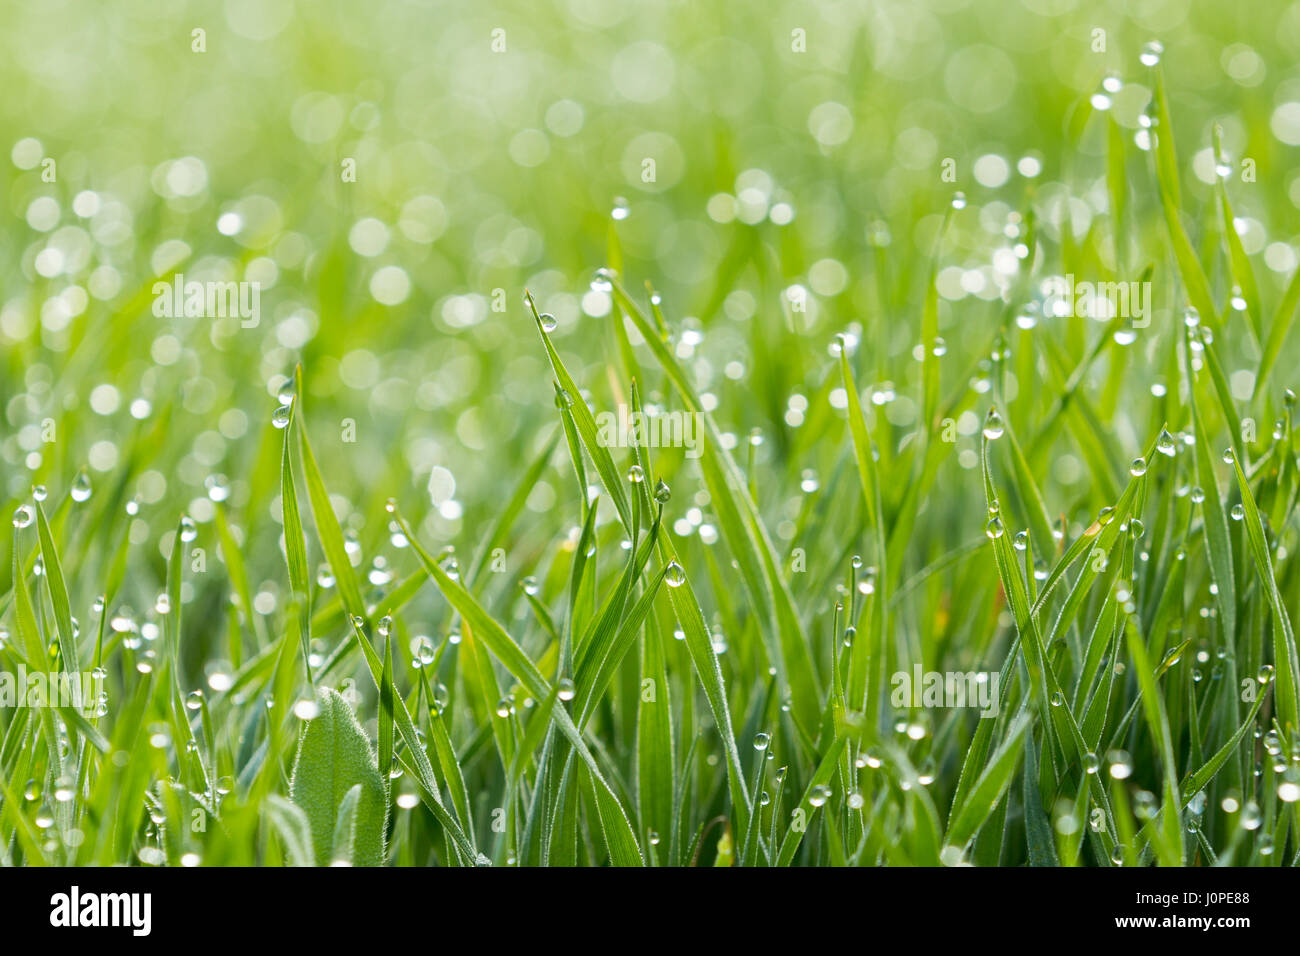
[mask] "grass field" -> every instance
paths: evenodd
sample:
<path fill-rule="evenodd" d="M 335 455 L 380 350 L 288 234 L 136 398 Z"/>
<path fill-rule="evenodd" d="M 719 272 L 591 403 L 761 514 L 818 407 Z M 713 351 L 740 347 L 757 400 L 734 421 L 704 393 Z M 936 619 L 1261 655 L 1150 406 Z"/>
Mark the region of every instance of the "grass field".
<path fill-rule="evenodd" d="M 1300 4 L 1005 2 L 723 4 L 653 2 L 295 4 L 288 0 L 167 3 L 9 5 L 0 17 L 0 185 L 6 198 L 0 240 L 0 492 L 14 532 L 0 537 L 0 862 L 10 865 L 1294 865 L 1300 858 L 1300 671 L 1292 622 L 1300 611 L 1295 313 L 1300 302 Z"/>

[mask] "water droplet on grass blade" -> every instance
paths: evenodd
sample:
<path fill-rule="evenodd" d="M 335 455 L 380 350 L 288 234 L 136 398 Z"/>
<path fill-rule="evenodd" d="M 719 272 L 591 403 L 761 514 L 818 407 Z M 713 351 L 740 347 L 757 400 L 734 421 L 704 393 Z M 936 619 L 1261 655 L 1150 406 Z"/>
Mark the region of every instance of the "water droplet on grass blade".
<path fill-rule="evenodd" d="M 675 559 L 668 564 L 665 573 L 665 581 L 669 587 L 677 588 L 683 585 L 686 580 L 685 570 Z"/>
<path fill-rule="evenodd" d="M 72 500 L 79 503 L 83 503 L 91 498 L 92 492 L 92 485 L 88 474 L 85 469 L 81 469 L 78 473 L 74 480 L 69 493 Z"/>
<path fill-rule="evenodd" d="M 290 418 L 290 406 L 287 403 L 276 408 L 272 416 L 272 423 L 275 428 L 282 429 L 288 425 Z"/>
<path fill-rule="evenodd" d="M 991 440 L 998 440 L 1004 433 L 1005 427 L 1001 416 L 995 407 L 990 407 L 983 428 L 983 434 L 986 439 Z"/>
<path fill-rule="evenodd" d="M 1131 775 L 1133 767 L 1131 757 L 1126 751 L 1116 749 L 1107 752 L 1107 758 L 1110 763 L 1109 772 L 1111 777 L 1118 779 L 1126 779 Z"/>
<path fill-rule="evenodd" d="M 310 699 L 300 699 L 295 704 L 293 708 L 294 715 L 299 719 L 305 721 L 309 721 L 315 719 L 319 713 L 319 708 L 316 702 Z"/>
<path fill-rule="evenodd" d="M 555 316 L 550 313 L 542 313 L 539 317 L 540 324 L 543 331 L 549 334 L 555 331 L 558 326 L 558 322 Z"/>
<path fill-rule="evenodd" d="M 224 474 L 215 474 L 207 477 L 204 483 L 210 500 L 217 502 L 225 502 L 230 496 L 231 491 L 229 482 Z"/>
<path fill-rule="evenodd" d="M 413 640 L 412 653 L 415 665 L 421 667 L 432 663 L 435 655 L 435 649 L 432 641 L 426 636 L 420 635 Z"/>
<path fill-rule="evenodd" d="M 1257 829 L 1261 826 L 1263 819 L 1262 813 L 1260 807 L 1253 801 L 1247 801 L 1244 805 L 1241 811 L 1240 824 L 1242 828 L 1248 831 L 1253 831 Z"/>

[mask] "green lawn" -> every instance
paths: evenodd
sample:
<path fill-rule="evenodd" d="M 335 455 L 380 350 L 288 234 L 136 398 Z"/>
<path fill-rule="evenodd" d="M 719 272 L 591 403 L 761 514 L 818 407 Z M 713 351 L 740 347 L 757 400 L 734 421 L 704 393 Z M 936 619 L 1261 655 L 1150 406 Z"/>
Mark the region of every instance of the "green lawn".
<path fill-rule="evenodd" d="M 176 865 L 1291 865 L 1300 859 L 1300 673 L 1292 621 L 1300 611 L 1295 313 L 1300 302 L 1300 4 L 1135 3 L 1098 10 L 1068 1 L 753 4 L 662 2 L 292 4 L 289 0 L 165 3 L 10 5 L 0 16 L 0 188 L 0 493 L 15 530 L 0 541 L 0 864 Z"/>

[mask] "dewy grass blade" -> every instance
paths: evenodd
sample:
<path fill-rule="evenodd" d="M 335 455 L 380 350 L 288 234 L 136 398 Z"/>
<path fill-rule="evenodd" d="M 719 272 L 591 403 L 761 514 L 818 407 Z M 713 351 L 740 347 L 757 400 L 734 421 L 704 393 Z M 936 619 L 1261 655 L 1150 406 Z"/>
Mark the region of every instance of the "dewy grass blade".
<path fill-rule="evenodd" d="M 1275 698 L 1279 716 L 1290 734 L 1300 729 L 1300 665 L 1297 661 L 1297 649 L 1294 631 L 1287 609 L 1277 585 L 1271 552 L 1259 511 L 1240 463 L 1234 459 L 1232 463 L 1240 492 L 1251 553 L 1260 582 L 1273 614 L 1273 648 L 1277 681 Z"/>
<path fill-rule="evenodd" d="M 311 616 L 309 603 L 310 587 L 305 538 L 298 503 L 291 451 L 296 417 L 297 398 L 290 402 L 289 420 L 284 430 L 281 465 L 281 496 L 284 526 L 285 553 L 291 589 L 299 611 L 299 627 L 305 672 L 311 681 L 310 645 L 311 641 Z M 183 539 L 178 533 L 175 546 L 180 549 Z"/>
<path fill-rule="evenodd" d="M 1228 527 L 1228 519 L 1220 494 L 1212 460 L 1208 436 L 1196 396 L 1196 383 L 1190 368 L 1190 337 L 1185 340 L 1188 346 L 1184 351 L 1185 374 L 1188 388 L 1189 406 L 1194 432 L 1193 455 L 1197 478 L 1204 498 L 1201 504 L 1202 522 L 1212 579 L 1217 589 L 1215 601 L 1218 608 L 1225 642 L 1236 642 L 1236 602 L 1232 550 Z"/>
<path fill-rule="evenodd" d="M 60 559 L 43 509 L 38 501 L 35 506 L 41 555 L 55 617 L 60 653 L 61 668 L 65 673 L 73 674 L 80 670 L 79 659 L 73 627 L 70 601 Z"/>
<path fill-rule="evenodd" d="M 553 689 L 535 665 L 496 621 L 492 619 L 465 589 L 434 561 L 419 544 L 405 519 L 397 512 L 397 520 L 425 570 L 447 599 L 494 655 L 526 689 L 538 699 L 546 698 Z M 580 732 L 563 709 L 554 710 L 557 727 L 571 741 L 591 776 L 604 833 L 611 855 L 619 865 L 643 865 L 643 858 L 626 813 L 606 781 Z"/>

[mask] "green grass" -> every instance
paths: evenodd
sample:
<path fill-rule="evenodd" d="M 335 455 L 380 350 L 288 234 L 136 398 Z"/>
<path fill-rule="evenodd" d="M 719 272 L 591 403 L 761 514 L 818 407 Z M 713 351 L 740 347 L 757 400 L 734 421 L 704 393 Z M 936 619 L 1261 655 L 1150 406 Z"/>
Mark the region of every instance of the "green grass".
<path fill-rule="evenodd" d="M 134 67 L 83 61 L 60 88 L 29 58 L 2 68 L 34 83 L 30 101 L 0 106 L 7 128 L 59 161 L 54 182 L 19 148 L 0 174 L 12 207 L 0 236 L 1 495 L 15 527 L 0 549 L 0 673 L 98 673 L 105 696 L 87 708 L 0 706 L 0 863 L 18 865 L 1239 865 L 1300 863 L 1300 674 L 1293 623 L 1300 606 L 1294 316 L 1300 302 L 1289 128 L 1271 98 L 1294 61 L 1291 33 L 1204 8 L 1168 31 L 1160 65 L 1137 63 L 1151 27 L 1117 20 L 1103 54 L 1090 49 L 1088 20 L 1026 13 L 994 30 L 973 9 L 916 14 L 950 66 L 909 76 L 882 45 L 879 15 L 807 11 L 807 21 L 722 24 L 712 5 L 677 23 L 661 9 L 605 23 L 513 7 L 455 19 L 393 3 L 383 29 L 328 10 L 317 23 L 208 22 L 209 53 L 188 51 L 203 11 L 156 12 Z M 153 315 L 153 283 L 179 272 L 262 281 L 262 322 Z M 146 128 L 106 103 L 100 128 L 79 102 L 117 70 L 124 81 L 181 76 L 154 89 L 165 116 L 207 103 L 212 130 L 179 119 L 123 146 L 108 130 Z M 1151 282 L 1150 320 L 1046 314 L 1043 281 L 1064 274 L 1088 282 Z M 997 691 L 996 714 L 895 699 L 895 677 L 922 671 L 980 673 Z M 618 411 L 697 415 L 700 451 L 642 440 L 611 448 L 600 423 Z M 71 41 L 17 10 L 0 45 L 58 53 Z M 1219 65 L 1223 35 L 1255 43 L 1264 73 Z M 968 52 L 994 80 L 1007 68 L 1016 73 L 1004 102 L 957 71 Z M 248 93 L 272 54 L 286 66 L 291 89 Z M 187 154 L 204 160 L 200 186 L 161 164 Z M 1089 101 L 1108 71 L 1124 82 L 1111 110 Z M 118 212 L 83 216 L 74 197 L 88 189 Z M 372 218 L 388 225 L 379 252 L 353 228 Z M 1005 181 L 972 172 L 984 154 L 1003 157 Z M 399 269 L 410 288 L 387 303 L 383 269 Z M 638 150 L 655 154 L 661 181 L 641 182 Z M 356 183 L 338 180 L 343 157 L 360 157 Z M 505 23 L 507 53 L 490 52 L 490 30 Z M 808 53 L 791 51 L 791 29 L 809 30 Z"/>

